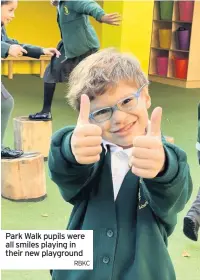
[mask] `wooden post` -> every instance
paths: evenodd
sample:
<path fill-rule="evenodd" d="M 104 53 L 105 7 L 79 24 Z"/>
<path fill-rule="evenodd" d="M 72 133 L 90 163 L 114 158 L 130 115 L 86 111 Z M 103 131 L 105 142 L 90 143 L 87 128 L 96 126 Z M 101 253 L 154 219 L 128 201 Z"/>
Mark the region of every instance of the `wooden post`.
<path fill-rule="evenodd" d="M 13 79 L 13 60 L 9 60 L 8 63 L 8 77 L 9 79 Z"/>
<path fill-rule="evenodd" d="M 40 153 L 35 153 L 35 155 L 25 155 L 19 158 L 15 159 L 1 159 L 1 191 L 2 197 L 6 198 L 10 200 L 19 201 L 38 201 L 43 200 L 46 196 L 46 181 L 44 165 L 44 160 L 43 155 L 39 154 Z"/>
<path fill-rule="evenodd" d="M 40 60 L 40 78 L 43 78 L 45 69 L 45 61 L 44 60 Z"/>
<path fill-rule="evenodd" d="M 39 152 L 46 158 L 48 157 L 49 150 L 52 133 L 52 122 L 50 121 L 32 121 L 27 118 L 29 117 L 22 117 L 24 116 L 20 117 L 14 118 L 14 134 L 15 142 L 14 144 L 16 149 L 20 149 L 24 151 L 28 151 Z"/>

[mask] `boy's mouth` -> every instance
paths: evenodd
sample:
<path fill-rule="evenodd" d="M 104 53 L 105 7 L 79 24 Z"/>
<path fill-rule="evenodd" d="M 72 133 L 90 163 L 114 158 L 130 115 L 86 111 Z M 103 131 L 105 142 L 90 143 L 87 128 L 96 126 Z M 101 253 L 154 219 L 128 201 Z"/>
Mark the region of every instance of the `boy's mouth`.
<path fill-rule="evenodd" d="M 132 122 L 121 128 L 117 130 L 111 132 L 113 133 L 120 134 L 128 132 L 133 126 L 136 122 L 137 121 L 133 122 Z"/>

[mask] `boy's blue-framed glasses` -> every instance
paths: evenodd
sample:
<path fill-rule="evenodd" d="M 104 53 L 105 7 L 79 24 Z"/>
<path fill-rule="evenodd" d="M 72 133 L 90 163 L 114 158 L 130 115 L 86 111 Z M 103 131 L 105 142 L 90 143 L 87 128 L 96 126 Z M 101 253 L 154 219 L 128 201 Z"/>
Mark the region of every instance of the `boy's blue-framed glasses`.
<path fill-rule="evenodd" d="M 111 119 L 112 116 L 115 111 L 118 110 L 125 112 L 127 112 L 127 113 L 134 110 L 137 107 L 138 101 L 139 98 L 142 90 L 145 86 L 149 85 L 149 83 L 146 83 L 138 89 L 137 92 L 134 93 L 128 97 L 125 98 L 121 100 L 115 105 L 111 107 L 106 107 L 95 111 L 89 114 L 89 119 L 93 120 L 97 123 L 100 123 L 108 120 Z"/>

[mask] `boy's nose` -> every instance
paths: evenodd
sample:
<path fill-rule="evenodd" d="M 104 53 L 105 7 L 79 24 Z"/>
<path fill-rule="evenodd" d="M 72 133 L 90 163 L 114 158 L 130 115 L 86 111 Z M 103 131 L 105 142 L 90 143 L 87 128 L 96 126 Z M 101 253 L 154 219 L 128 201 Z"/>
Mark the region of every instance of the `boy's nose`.
<path fill-rule="evenodd" d="M 127 114 L 124 112 L 119 110 L 115 110 L 113 113 L 112 118 L 112 122 L 116 124 L 117 123 L 123 123 L 125 118 Z"/>

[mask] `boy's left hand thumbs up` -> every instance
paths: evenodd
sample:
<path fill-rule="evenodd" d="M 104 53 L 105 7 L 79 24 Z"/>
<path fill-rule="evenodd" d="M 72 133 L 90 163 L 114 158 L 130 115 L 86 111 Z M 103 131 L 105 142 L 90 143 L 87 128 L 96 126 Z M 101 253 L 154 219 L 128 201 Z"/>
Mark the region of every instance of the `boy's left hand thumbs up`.
<path fill-rule="evenodd" d="M 161 128 L 162 112 L 162 108 L 158 107 L 153 110 L 151 117 L 151 120 L 148 127 L 146 135 L 136 137 L 133 141 L 132 157 L 130 161 L 132 172 L 136 175 L 143 178 L 153 178 L 157 176 L 164 168 L 165 162 L 165 154 L 163 146 L 161 139 Z"/>
<path fill-rule="evenodd" d="M 150 136 L 160 137 L 161 139 L 161 129 L 162 113 L 162 108 L 160 107 L 156 107 L 153 111 L 151 117 L 151 118 L 147 131 L 147 135 Z"/>

